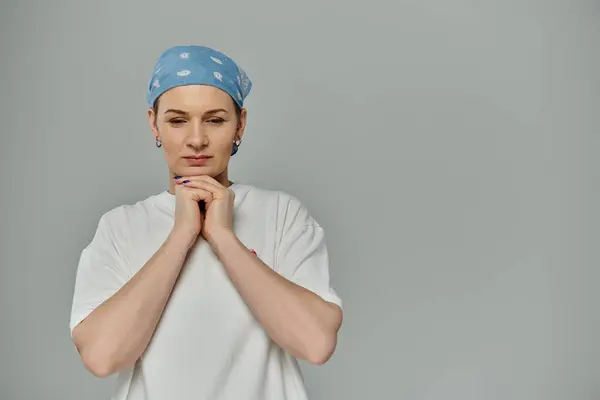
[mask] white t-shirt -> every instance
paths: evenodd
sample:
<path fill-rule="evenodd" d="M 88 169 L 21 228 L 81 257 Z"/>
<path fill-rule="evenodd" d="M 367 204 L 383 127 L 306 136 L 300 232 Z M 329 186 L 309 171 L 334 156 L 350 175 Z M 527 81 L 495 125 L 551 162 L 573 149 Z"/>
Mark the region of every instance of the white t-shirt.
<path fill-rule="evenodd" d="M 262 326 L 258 323 L 229 279 L 221 263 L 201 236 L 190 253 L 151 341 L 142 359 L 132 368 L 120 372 L 112 400 L 219 399 L 293 400 L 307 398 L 300 369 L 295 359 L 272 341 Z M 285 192 L 261 189 L 251 185 L 235 183 L 230 188 L 235 192 L 234 215 L 234 230 L 239 239 L 264 262 L 283 276 L 341 307 L 342 302 L 330 284 L 328 258 L 323 230 L 298 200 Z M 70 323 L 71 330 L 96 308 L 122 287 L 152 256 L 165 241 L 174 223 L 175 196 L 165 191 L 131 205 L 122 205 L 102 215 L 94 239 L 82 252 L 78 267 Z"/>

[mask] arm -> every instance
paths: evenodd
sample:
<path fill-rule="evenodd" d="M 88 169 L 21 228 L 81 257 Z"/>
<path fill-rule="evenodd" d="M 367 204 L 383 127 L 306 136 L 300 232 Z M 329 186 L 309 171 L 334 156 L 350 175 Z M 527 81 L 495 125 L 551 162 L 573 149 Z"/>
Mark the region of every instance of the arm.
<path fill-rule="evenodd" d="M 188 251 L 193 242 L 188 235 L 181 235 L 173 231 L 166 241 L 145 265 L 124 285 L 112 296 L 93 311 L 73 329 L 73 340 L 87 369 L 97 377 L 104 377 L 135 363 L 148 345 L 183 265 Z"/>
<path fill-rule="evenodd" d="M 315 364 L 324 364 L 334 352 L 337 342 L 337 334 L 342 322 L 342 310 L 336 305 L 326 301 L 314 293 L 288 280 L 265 264 L 245 247 L 231 231 L 224 231 L 212 237 L 212 247 L 222 262 L 232 282 L 257 319 L 276 343 L 295 357 L 303 359 Z"/>
<path fill-rule="evenodd" d="M 282 215 L 281 238 L 277 244 L 278 259 L 272 269 L 247 249 L 236 236 L 233 229 L 233 211 L 235 194 L 211 177 L 206 176 L 182 177 L 176 184 L 212 194 L 206 203 L 207 208 L 202 233 L 222 263 L 230 279 L 253 314 L 275 343 L 292 355 L 315 364 L 321 364 L 327 361 L 333 353 L 337 344 L 337 334 L 342 322 L 342 309 L 336 304 L 342 304 L 329 285 L 328 261 L 323 232 L 298 201 L 288 201 L 285 210 L 280 210 Z"/>

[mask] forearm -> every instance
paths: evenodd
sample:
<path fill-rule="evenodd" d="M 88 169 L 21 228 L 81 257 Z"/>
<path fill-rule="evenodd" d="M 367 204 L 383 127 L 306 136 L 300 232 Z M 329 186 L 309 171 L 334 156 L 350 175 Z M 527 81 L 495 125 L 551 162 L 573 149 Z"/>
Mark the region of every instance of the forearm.
<path fill-rule="evenodd" d="M 188 238 L 173 232 L 147 263 L 115 294 L 96 309 L 73 330 L 74 341 L 87 368 L 97 376 L 106 376 L 134 364 L 146 348 L 154 332 L 180 272 L 191 244 Z"/>
<path fill-rule="evenodd" d="M 341 311 L 338 306 L 327 302 L 314 293 L 290 281 L 274 271 L 246 248 L 233 233 L 225 232 L 213 240 L 212 247 L 224 265 L 231 280 L 259 323 L 263 326 L 274 342 L 294 356 L 319 365 L 326 361 L 334 351 L 337 341 L 337 332 L 341 324 Z"/>

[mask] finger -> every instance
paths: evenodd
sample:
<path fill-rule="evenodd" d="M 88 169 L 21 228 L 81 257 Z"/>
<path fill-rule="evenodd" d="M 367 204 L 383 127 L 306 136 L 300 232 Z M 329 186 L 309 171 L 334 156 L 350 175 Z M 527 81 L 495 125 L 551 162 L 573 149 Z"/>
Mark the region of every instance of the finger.
<path fill-rule="evenodd" d="M 176 180 L 176 183 L 186 184 L 190 182 L 202 182 L 206 183 L 207 187 L 211 187 L 215 191 L 222 189 L 227 189 L 219 183 L 213 178 L 209 176 L 205 175 L 199 176 L 182 177 Z"/>
<path fill-rule="evenodd" d="M 224 188 L 224 186 L 213 177 L 209 175 L 200 175 L 193 177 L 210 183 L 211 183 L 218 187 Z"/>
<path fill-rule="evenodd" d="M 189 190 L 193 195 L 195 201 L 204 201 L 208 207 L 213 200 L 213 194 L 209 191 L 201 188 L 191 187 L 186 184 L 181 186 L 183 190 L 184 189 Z"/>
<path fill-rule="evenodd" d="M 223 198 L 229 195 L 229 190 L 225 187 L 217 183 L 217 184 L 205 179 L 201 176 L 197 176 L 193 177 L 185 177 L 181 180 L 181 184 L 186 187 L 191 187 L 203 189 L 208 191 L 212 193 L 214 198 Z"/>
<path fill-rule="evenodd" d="M 199 176 L 179 177 L 174 181 L 177 183 L 182 183 L 186 181 L 186 180 L 201 181 L 208 182 L 206 183 L 210 184 L 216 188 L 226 189 L 227 188 L 220 183 L 214 178 L 208 175 L 197 175 Z"/>
<path fill-rule="evenodd" d="M 203 200 L 206 204 L 207 208 L 211 203 L 215 197 L 212 192 L 190 182 L 189 183 L 181 184 L 180 187 L 192 191 L 197 199 L 198 200 Z"/>

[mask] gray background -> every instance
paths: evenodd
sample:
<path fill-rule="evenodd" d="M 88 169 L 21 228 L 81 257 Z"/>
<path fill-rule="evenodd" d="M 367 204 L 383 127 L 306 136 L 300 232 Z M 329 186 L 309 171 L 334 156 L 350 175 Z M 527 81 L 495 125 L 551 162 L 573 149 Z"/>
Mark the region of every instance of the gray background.
<path fill-rule="evenodd" d="M 345 300 L 345 320 L 336 356 L 322 368 L 302 364 L 312 399 L 531 400 L 600 399 L 600 344 L 598 251 L 598 172 L 600 81 L 600 5 L 598 1 L 446 0 L 348 2 L 343 0 L 265 1 L 2 1 L 0 5 L 0 106 L 2 197 L 0 301 L 0 399 L 107 399 L 114 379 L 97 380 L 84 370 L 69 339 L 68 322 L 78 254 L 91 238 L 101 213 L 165 189 L 167 168 L 147 126 L 144 96 L 150 71 L 161 50 L 175 44 L 204 44 L 226 51 L 246 69 L 256 85 L 248 100 L 249 124 L 240 153 L 232 160 L 232 179 L 289 191 L 303 200 L 328 233 L 335 287 Z"/>

